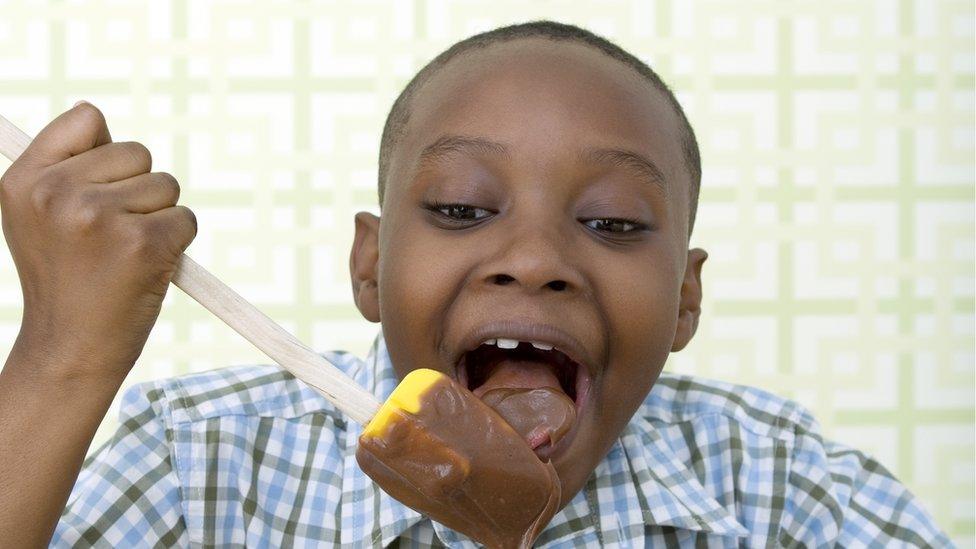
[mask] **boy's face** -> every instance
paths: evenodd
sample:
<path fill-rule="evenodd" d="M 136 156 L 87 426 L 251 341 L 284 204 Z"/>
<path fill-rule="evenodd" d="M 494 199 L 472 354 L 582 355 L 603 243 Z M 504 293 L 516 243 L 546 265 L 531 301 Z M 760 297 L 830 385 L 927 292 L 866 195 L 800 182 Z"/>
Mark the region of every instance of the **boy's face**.
<path fill-rule="evenodd" d="M 581 488 L 654 384 L 669 353 L 685 346 L 695 331 L 701 298 L 700 271 L 706 255 L 701 249 L 687 250 L 690 176 L 681 149 L 678 117 L 660 92 L 627 66 L 581 44 L 523 39 L 461 54 L 438 72 L 415 96 L 410 120 L 391 161 L 382 219 L 363 211 L 356 215 L 356 235 L 350 262 L 356 304 L 368 320 L 381 322 L 390 356 L 399 377 L 420 366 L 440 370 L 472 388 L 472 376 L 458 368 L 458 359 L 486 338 L 477 332 L 489 324 L 508 322 L 554 328 L 579 344 L 573 358 L 582 363 L 564 389 L 575 402 L 578 416 L 569 433 L 556 444 L 536 450 L 542 458 L 551 458 L 563 484 L 563 506 Z M 425 147 L 452 135 L 503 143 L 506 154 L 497 147 L 456 146 L 422 158 Z M 657 180 L 633 158 L 591 152 L 597 149 L 618 149 L 638 154 L 653 162 L 663 179 Z M 537 383 L 540 378 L 529 372 L 509 383 Z M 432 204 L 463 204 L 471 207 L 435 209 Z M 622 218 L 636 219 L 640 225 L 611 221 Z"/>

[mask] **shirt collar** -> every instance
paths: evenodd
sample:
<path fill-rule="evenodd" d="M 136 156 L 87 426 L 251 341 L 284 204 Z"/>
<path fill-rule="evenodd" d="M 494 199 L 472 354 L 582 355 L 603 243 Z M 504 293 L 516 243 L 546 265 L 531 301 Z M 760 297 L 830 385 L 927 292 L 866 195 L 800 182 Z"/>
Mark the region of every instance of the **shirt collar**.
<path fill-rule="evenodd" d="M 621 542 L 642 540 L 645 525 L 667 526 L 721 536 L 747 537 L 750 533 L 713 496 L 709 495 L 685 461 L 681 460 L 653 425 L 638 414 L 625 428 L 605 459 L 601 461 L 586 485 L 552 520 L 538 538 L 542 547 L 577 535 L 579 531 L 568 531 L 565 525 L 570 522 L 591 522 L 587 529 L 595 529 L 598 521 L 604 544 L 615 539 Z M 355 460 L 356 443 L 362 427 L 350 421 L 346 440 L 343 494 L 352 493 L 354 486 L 373 494 L 373 498 L 358 497 L 344 503 L 343 515 L 354 517 L 363 524 L 374 522 L 374 541 L 386 546 L 402 533 L 426 517 L 402 504 L 387 494 L 362 472 Z M 351 374 L 358 383 L 369 390 L 381 401 L 386 401 L 398 382 L 380 329 L 364 363 Z M 465 536 L 434 521 L 433 528 L 443 543 L 451 547 L 477 547 Z M 558 537 L 552 537 L 554 531 L 568 532 Z"/>

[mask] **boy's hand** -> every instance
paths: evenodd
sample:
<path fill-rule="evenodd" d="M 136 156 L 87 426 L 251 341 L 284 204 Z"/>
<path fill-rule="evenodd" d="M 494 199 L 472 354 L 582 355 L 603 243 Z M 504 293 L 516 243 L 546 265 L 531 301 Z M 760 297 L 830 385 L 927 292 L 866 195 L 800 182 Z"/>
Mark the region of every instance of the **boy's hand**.
<path fill-rule="evenodd" d="M 143 145 L 133 142 L 113 143 L 102 112 L 90 104 L 81 102 L 49 123 L 0 179 L 0 206 L 2 228 L 22 284 L 24 308 L 21 330 L 16 346 L 29 348 L 35 356 L 51 357 L 36 367 L 50 365 L 56 378 L 122 379 L 140 355 L 156 318 L 180 256 L 196 235 L 196 218 L 186 206 L 176 206 L 180 187 L 172 175 L 151 171 L 151 155 Z"/>

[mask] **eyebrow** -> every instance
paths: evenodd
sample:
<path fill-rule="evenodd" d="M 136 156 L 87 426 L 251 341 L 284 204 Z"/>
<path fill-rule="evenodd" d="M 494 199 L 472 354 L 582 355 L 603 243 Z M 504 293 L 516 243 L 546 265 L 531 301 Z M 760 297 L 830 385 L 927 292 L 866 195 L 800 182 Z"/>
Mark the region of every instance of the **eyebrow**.
<path fill-rule="evenodd" d="M 585 161 L 601 163 L 609 163 L 629 170 L 651 183 L 664 197 L 668 195 L 667 183 L 662 171 L 653 161 L 637 152 L 618 148 L 587 147 L 580 152 L 580 158 Z"/>
<path fill-rule="evenodd" d="M 425 165 L 429 163 L 434 163 L 454 154 L 461 154 L 467 156 L 502 156 L 510 158 L 510 150 L 505 144 L 480 137 L 457 135 L 444 135 L 425 147 L 419 155 L 419 165 Z"/>
<path fill-rule="evenodd" d="M 443 135 L 423 149 L 419 156 L 418 167 L 439 162 L 455 154 L 467 156 L 499 156 L 511 158 L 510 149 L 506 144 L 477 136 L 453 135 Z M 586 147 L 579 152 L 579 160 L 589 163 L 606 163 L 627 169 L 653 184 L 660 193 L 667 197 L 667 185 L 663 172 L 653 161 L 637 152 L 620 148 Z"/>

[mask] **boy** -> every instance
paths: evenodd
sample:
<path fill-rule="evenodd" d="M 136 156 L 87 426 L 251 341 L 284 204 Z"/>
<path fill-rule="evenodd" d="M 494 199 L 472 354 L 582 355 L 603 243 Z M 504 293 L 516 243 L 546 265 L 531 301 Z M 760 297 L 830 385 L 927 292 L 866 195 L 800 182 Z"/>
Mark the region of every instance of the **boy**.
<path fill-rule="evenodd" d="M 828 546 L 949 545 L 949 541 L 911 494 L 878 463 L 855 450 L 821 439 L 816 422 L 801 406 L 756 389 L 660 372 L 669 353 L 681 350 L 694 334 L 700 313 L 703 249 L 688 249 L 701 173 L 695 135 L 669 89 L 649 68 L 619 48 L 578 27 L 543 21 L 496 29 L 455 44 L 416 75 L 392 107 L 383 135 L 379 169 L 380 218 L 360 211 L 350 261 L 354 300 L 364 317 L 383 326 L 365 362 L 342 351 L 324 354 L 383 400 L 405 373 L 420 367 L 440 369 L 479 395 L 487 387 L 555 387 L 573 401 L 577 418 L 559 442 L 533 445 L 540 458 L 552 460 L 562 485 L 561 509 L 535 542 L 540 546 Z M 226 545 L 471 546 L 471 541 L 391 499 L 357 468 L 354 449 L 362 427 L 346 420 L 316 393 L 272 366 L 237 367 L 140 385 L 125 394 L 119 433 L 77 472 L 96 425 L 146 341 L 177 258 L 196 234 L 191 212 L 176 205 L 178 188 L 170 176 L 151 173 L 148 151 L 134 144 L 113 144 L 97 109 L 81 104 L 52 122 L 4 177 L 3 224 L 25 290 L 23 327 L 0 380 L 3 539 L 59 545 Z M 489 364 L 483 353 L 516 342 L 552 345 L 573 359 L 562 370 L 499 357 Z"/>

